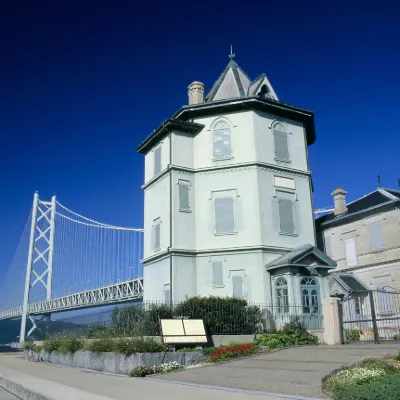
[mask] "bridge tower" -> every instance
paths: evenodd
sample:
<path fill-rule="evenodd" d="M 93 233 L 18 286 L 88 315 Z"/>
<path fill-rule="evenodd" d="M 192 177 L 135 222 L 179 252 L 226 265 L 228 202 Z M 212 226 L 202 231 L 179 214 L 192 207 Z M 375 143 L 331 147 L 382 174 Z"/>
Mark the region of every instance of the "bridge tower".
<path fill-rule="evenodd" d="M 28 312 L 29 298 L 31 289 L 36 285 L 40 284 L 44 286 L 46 290 L 46 300 L 50 300 L 52 295 L 52 282 L 53 260 L 55 224 L 56 204 L 56 196 L 52 197 L 51 202 L 41 201 L 37 192 L 34 196 L 31 218 L 31 222 L 30 239 L 25 282 L 20 338 L 21 343 L 25 342 L 26 332 L 26 321 L 28 317 L 33 325 L 27 336 L 31 334 L 36 327 L 35 323 Z M 42 267 L 38 268 L 40 262 Z"/>

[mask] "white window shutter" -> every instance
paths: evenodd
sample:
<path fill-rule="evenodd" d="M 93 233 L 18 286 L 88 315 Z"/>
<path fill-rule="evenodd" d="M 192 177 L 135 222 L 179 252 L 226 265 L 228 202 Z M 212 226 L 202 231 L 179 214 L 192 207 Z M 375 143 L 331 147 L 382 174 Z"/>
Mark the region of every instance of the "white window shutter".
<path fill-rule="evenodd" d="M 234 276 L 232 277 L 233 293 L 233 297 L 242 298 L 243 298 L 243 278 L 240 276 Z"/>
<path fill-rule="evenodd" d="M 231 233 L 235 231 L 234 210 L 234 201 L 232 197 L 228 197 L 224 198 L 215 198 L 215 209 L 216 229 L 216 233 Z"/>
<path fill-rule="evenodd" d="M 160 222 L 157 222 L 155 226 L 155 248 L 158 249 L 160 248 Z"/>
<path fill-rule="evenodd" d="M 276 158 L 286 161 L 289 161 L 289 153 L 288 148 L 287 133 L 279 131 L 274 131 L 275 150 L 275 154 Z"/>
<path fill-rule="evenodd" d="M 154 150 L 154 173 L 155 175 L 161 172 L 161 145 Z"/>
<path fill-rule="evenodd" d="M 357 257 L 355 241 L 355 238 L 352 238 L 344 240 L 346 258 L 347 266 L 354 266 L 358 264 Z"/>
<path fill-rule="evenodd" d="M 181 181 L 179 181 L 179 209 L 182 210 L 189 210 L 190 208 L 189 197 L 190 185 L 186 184 Z"/>
<path fill-rule="evenodd" d="M 372 250 L 382 249 L 384 246 L 383 239 L 381 221 L 377 220 L 370 223 L 369 226 L 370 242 L 370 246 Z"/>
<path fill-rule="evenodd" d="M 278 198 L 278 203 L 279 208 L 280 228 L 280 232 L 285 233 L 293 234 L 295 231 L 293 203 L 291 200 Z"/>
<path fill-rule="evenodd" d="M 330 257 L 332 257 L 332 251 L 331 236 L 325 236 L 324 238 L 325 246 L 325 250 L 326 254 Z"/>
<path fill-rule="evenodd" d="M 213 285 L 215 285 L 219 286 L 223 285 L 223 271 L 222 262 L 220 261 L 215 261 L 212 263 L 213 273 Z"/>

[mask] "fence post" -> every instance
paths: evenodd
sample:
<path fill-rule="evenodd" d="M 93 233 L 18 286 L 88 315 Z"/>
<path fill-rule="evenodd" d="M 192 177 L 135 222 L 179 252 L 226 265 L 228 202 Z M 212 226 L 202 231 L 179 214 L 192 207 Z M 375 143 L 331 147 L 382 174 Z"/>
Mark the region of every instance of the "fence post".
<path fill-rule="evenodd" d="M 375 304 L 373 294 L 372 290 L 371 292 L 370 290 L 369 295 L 370 301 L 371 315 L 373 327 L 374 336 L 374 340 L 376 344 L 380 344 L 379 335 L 377 324 L 376 315 Z"/>
<path fill-rule="evenodd" d="M 339 306 L 340 300 L 337 298 L 325 298 L 322 302 L 322 307 L 324 323 L 324 340 L 325 344 L 329 345 L 333 345 L 342 344 L 341 334 L 341 330 L 339 314 Z"/>
<path fill-rule="evenodd" d="M 343 320 L 343 304 L 341 298 L 338 305 L 339 320 L 340 328 L 340 336 L 341 344 L 345 345 L 345 336 Z"/>

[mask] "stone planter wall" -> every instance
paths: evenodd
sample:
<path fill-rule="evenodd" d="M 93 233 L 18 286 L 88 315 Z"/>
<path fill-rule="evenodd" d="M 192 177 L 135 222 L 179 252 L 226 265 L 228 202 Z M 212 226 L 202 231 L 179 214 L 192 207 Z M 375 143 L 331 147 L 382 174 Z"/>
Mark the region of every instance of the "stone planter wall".
<path fill-rule="evenodd" d="M 105 372 L 120 374 L 129 374 L 136 366 L 151 366 L 175 361 L 186 366 L 198 363 L 206 357 L 201 352 L 180 352 L 140 353 L 127 356 L 119 353 L 97 353 L 86 351 L 78 351 L 72 354 L 60 354 L 56 352 L 48 353 L 43 350 L 39 353 L 27 350 L 24 353 L 25 358 L 31 361 L 52 363 L 60 365 L 88 369 Z"/>

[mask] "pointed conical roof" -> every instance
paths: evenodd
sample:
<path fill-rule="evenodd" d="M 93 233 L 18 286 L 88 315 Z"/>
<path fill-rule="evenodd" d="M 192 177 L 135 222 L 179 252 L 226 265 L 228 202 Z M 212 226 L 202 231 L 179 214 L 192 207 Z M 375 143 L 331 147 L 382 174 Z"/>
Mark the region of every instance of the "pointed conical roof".
<path fill-rule="evenodd" d="M 247 94 L 248 89 L 251 82 L 250 78 L 247 75 L 238 65 L 234 59 L 234 56 L 230 56 L 230 60 L 227 66 L 222 73 L 211 89 L 206 98 L 207 102 L 221 100 L 232 98 L 245 97 Z"/>
<path fill-rule="evenodd" d="M 228 64 L 218 79 L 212 87 L 205 100 L 209 102 L 228 99 L 239 98 L 250 96 L 260 95 L 267 98 L 278 100 L 275 92 L 268 80 L 265 74 L 263 74 L 252 82 L 249 77 L 238 65 L 235 60 L 235 55 L 231 53 L 229 62 Z"/>

